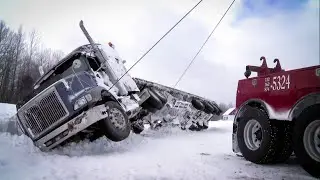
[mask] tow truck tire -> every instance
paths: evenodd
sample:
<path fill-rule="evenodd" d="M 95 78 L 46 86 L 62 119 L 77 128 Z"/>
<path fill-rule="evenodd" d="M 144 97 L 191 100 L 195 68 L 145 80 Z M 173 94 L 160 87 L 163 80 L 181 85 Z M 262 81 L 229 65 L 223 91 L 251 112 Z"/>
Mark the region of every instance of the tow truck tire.
<path fill-rule="evenodd" d="M 272 125 L 267 115 L 261 110 L 255 107 L 245 106 L 243 110 L 243 114 L 240 118 L 238 125 L 237 137 L 239 148 L 241 152 L 245 159 L 254 163 L 259 164 L 266 164 L 274 162 L 274 156 L 276 152 L 277 133 L 278 131 L 276 126 Z"/>
<path fill-rule="evenodd" d="M 103 126 L 105 136 L 109 139 L 116 142 L 121 141 L 125 139 L 129 136 L 131 129 L 127 114 L 125 112 L 121 106 L 116 102 L 112 101 L 109 101 L 105 103 L 107 110 L 108 115 L 105 119 L 101 120 L 101 122 Z"/>
<path fill-rule="evenodd" d="M 317 178 L 320 178 L 320 151 L 319 153 L 320 143 L 320 105 L 314 105 L 309 107 L 302 112 L 295 121 L 293 135 L 293 144 L 294 152 L 297 157 L 299 163 L 308 173 Z"/>
<path fill-rule="evenodd" d="M 276 123 L 277 128 L 279 129 L 277 141 L 277 146 L 276 150 L 277 150 L 276 154 L 274 158 L 274 163 L 282 163 L 288 160 L 290 156 L 291 156 L 293 152 L 292 141 L 292 123 L 293 122 L 276 120 L 271 123 Z"/>
<path fill-rule="evenodd" d="M 205 107 L 204 105 L 201 101 L 194 99 L 192 99 L 191 102 L 192 106 L 196 109 L 202 111 L 206 108 Z"/>

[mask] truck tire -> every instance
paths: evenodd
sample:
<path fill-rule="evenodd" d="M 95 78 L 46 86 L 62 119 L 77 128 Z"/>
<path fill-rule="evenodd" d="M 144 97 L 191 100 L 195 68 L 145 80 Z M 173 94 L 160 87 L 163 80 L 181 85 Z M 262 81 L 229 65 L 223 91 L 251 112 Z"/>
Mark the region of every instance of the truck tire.
<path fill-rule="evenodd" d="M 259 164 L 265 164 L 274 162 L 274 157 L 276 152 L 277 132 L 278 132 L 277 127 L 272 124 L 269 119 L 267 115 L 261 110 L 255 107 L 245 106 L 243 111 L 243 115 L 240 119 L 238 125 L 237 137 L 239 148 L 245 159 L 254 163 Z"/>
<path fill-rule="evenodd" d="M 320 112 L 320 105 L 314 105 L 309 107 L 302 112 L 295 121 L 293 135 L 293 144 L 294 152 L 297 157 L 299 163 L 308 173 L 317 178 L 320 178 Z"/>
<path fill-rule="evenodd" d="M 127 114 L 125 112 L 121 106 L 116 102 L 112 101 L 109 101 L 105 103 L 107 109 L 108 117 L 100 121 L 102 122 L 103 128 L 105 136 L 109 139 L 116 142 L 121 141 L 125 139 L 129 136 L 131 129 Z"/>
<path fill-rule="evenodd" d="M 208 123 L 207 121 L 207 123 L 203 123 L 203 127 L 204 129 L 208 129 L 209 128 Z"/>
<path fill-rule="evenodd" d="M 156 96 L 157 94 L 157 97 L 161 100 L 162 104 L 162 106 L 167 103 L 167 98 L 159 91 L 154 88 L 150 89 L 150 91 L 152 91 Z"/>
<path fill-rule="evenodd" d="M 199 131 L 202 129 L 198 126 L 196 125 L 198 124 L 192 124 L 188 129 L 191 131 Z"/>
<path fill-rule="evenodd" d="M 205 107 L 204 105 L 201 101 L 194 99 L 192 99 L 191 102 L 192 106 L 196 109 L 202 111 L 206 108 Z"/>
<path fill-rule="evenodd" d="M 199 129 L 202 130 L 208 129 L 208 126 L 204 125 L 203 123 L 201 126 L 199 122 L 198 122 L 196 123 Z"/>
<path fill-rule="evenodd" d="M 289 159 L 293 152 L 292 141 L 292 122 L 282 121 L 277 121 L 279 120 L 271 122 L 272 123 L 276 123 L 273 125 L 276 125 L 279 131 L 278 132 L 278 136 L 277 140 L 276 151 L 277 151 L 274 158 L 274 163 L 282 163 Z"/>
<path fill-rule="evenodd" d="M 216 109 L 209 103 L 205 101 L 203 101 L 203 103 L 205 107 L 205 112 L 208 114 L 215 114 L 216 113 Z"/>

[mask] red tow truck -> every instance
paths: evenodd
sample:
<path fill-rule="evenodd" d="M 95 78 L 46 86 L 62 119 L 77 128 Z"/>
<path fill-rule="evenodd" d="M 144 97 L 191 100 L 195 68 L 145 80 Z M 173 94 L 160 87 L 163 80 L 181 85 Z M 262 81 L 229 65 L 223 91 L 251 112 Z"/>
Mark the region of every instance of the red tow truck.
<path fill-rule="evenodd" d="M 246 70 L 244 74 L 247 79 L 239 80 L 238 85 L 236 99 L 236 107 L 237 111 L 233 125 L 233 152 L 243 156 L 247 160 L 259 164 L 271 164 L 284 162 L 294 153 L 300 165 L 310 174 L 315 177 L 320 178 L 320 65 L 291 70 L 283 70 L 278 59 L 273 60 L 276 65 L 274 68 L 268 68 L 265 56 L 261 58 L 262 66 L 246 66 Z M 251 72 L 257 72 L 257 77 L 250 77 Z"/>

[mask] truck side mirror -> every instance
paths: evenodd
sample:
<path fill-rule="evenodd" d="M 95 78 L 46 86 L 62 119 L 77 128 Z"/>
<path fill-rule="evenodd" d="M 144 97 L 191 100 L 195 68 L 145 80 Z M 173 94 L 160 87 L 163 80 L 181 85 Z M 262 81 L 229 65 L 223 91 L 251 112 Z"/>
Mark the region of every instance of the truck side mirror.
<path fill-rule="evenodd" d="M 247 69 L 244 74 L 246 78 L 250 77 L 251 73 L 251 71 Z"/>
<path fill-rule="evenodd" d="M 43 76 L 44 72 L 42 64 L 40 67 L 39 65 L 39 70 L 40 76 Z"/>
<path fill-rule="evenodd" d="M 75 59 L 77 60 L 74 60 L 72 64 L 72 68 L 76 69 L 80 67 L 81 67 L 81 61 L 79 59 Z"/>

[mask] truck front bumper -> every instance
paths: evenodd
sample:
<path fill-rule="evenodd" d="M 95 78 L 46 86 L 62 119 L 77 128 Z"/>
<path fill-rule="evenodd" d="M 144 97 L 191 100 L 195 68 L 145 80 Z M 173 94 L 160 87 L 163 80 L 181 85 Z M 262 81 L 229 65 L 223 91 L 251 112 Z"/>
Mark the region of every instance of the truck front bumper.
<path fill-rule="evenodd" d="M 65 123 L 46 135 L 33 143 L 43 151 L 47 151 L 55 147 L 72 136 L 85 129 L 91 125 L 104 118 L 108 117 L 108 114 L 107 114 L 105 105 L 100 105 L 92 108 L 87 111 L 83 112 L 79 115 Z"/>

